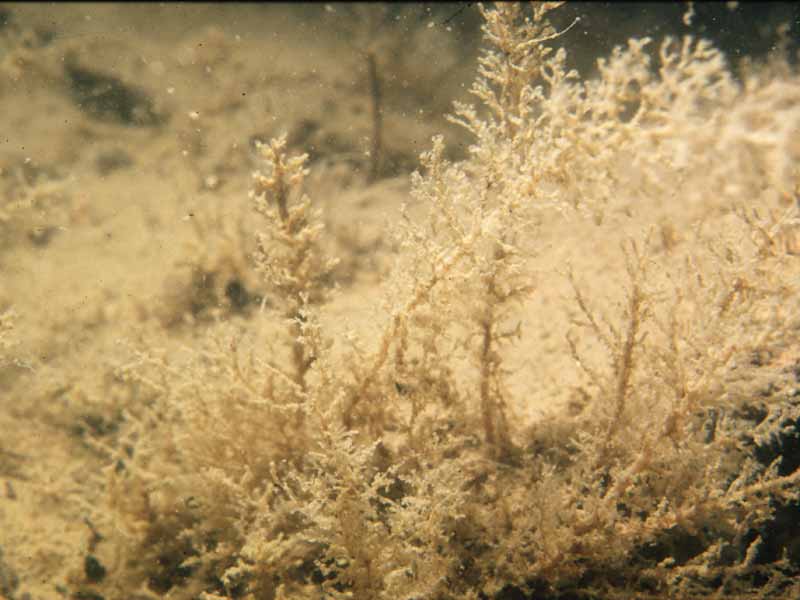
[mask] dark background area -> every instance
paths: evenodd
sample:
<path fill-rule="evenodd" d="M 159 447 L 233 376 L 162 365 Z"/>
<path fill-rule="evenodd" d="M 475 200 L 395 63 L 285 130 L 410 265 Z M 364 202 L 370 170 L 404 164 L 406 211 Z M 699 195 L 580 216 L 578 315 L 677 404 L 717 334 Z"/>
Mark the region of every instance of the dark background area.
<path fill-rule="evenodd" d="M 707 39 L 724 52 L 734 67 L 743 56 L 761 60 L 779 44 L 779 27 L 785 23 L 788 27 L 786 38 L 788 57 L 792 64 L 796 64 L 800 47 L 800 2 L 694 2 L 695 14 L 688 27 L 683 20 L 689 4 L 682 2 L 567 2 L 564 6 L 551 13 L 552 22 L 561 32 L 578 16 L 581 20 L 559 40 L 559 44 L 570 49 L 569 58 L 582 75 L 590 75 L 594 70 L 597 58 L 607 56 L 615 46 L 624 45 L 629 38 L 650 36 L 657 42 L 667 35 L 681 37 L 688 34 Z M 387 15 L 409 28 L 430 23 L 437 27 L 448 27 L 459 36 L 467 50 L 480 44 L 480 28 L 482 21 L 476 2 L 424 5 L 394 4 Z"/>

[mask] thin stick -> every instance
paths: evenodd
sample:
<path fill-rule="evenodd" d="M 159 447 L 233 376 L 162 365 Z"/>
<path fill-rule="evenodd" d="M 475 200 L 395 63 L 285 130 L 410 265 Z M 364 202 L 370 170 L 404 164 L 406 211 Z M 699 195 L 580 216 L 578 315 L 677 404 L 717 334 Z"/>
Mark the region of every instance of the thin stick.
<path fill-rule="evenodd" d="M 372 141 L 370 153 L 370 169 L 368 179 L 369 182 L 373 182 L 377 179 L 380 172 L 382 147 L 382 109 L 381 104 L 382 100 L 380 83 L 374 51 L 369 51 L 366 54 L 370 87 L 372 115 Z"/>

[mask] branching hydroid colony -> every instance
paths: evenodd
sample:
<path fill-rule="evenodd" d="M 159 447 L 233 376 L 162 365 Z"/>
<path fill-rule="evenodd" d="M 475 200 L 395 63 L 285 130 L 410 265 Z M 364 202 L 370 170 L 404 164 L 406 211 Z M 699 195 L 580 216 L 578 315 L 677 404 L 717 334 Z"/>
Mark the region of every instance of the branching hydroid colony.
<path fill-rule="evenodd" d="M 259 148 L 271 169 L 271 176 L 256 173 L 253 194 L 257 209 L 272 226 L 269 232 L 258 237 L 258 260 L 259 269 L 274 292 L 285 302 L 284 317 L 289 320 L 292 343 L 292 372 L 289 376 L 302 391 L 306 389 L 305 377 L 315 358 L 309 354 L 303 334 L 304 308 L 308 302 L 321 302 L 324 298 L 325 281 L 337 263 L 337 259 L 324 257 L 318 243 L 323 227 L 320 214 L 311 210 L 310 200 L 306 195 L 298 201 L 290 196 L 301 188 L 303 179 L 307 172 L 304 165 L 308 155 L 286 159 L 284 152 L 286 142 L 284 137 Z"/>
<path fill-rule="evenodd" d="M 504 4 L 482 9 L 486 44 L 473 90 L 480 106 L 457 105 L 455 119 L 476 136 L 466 161 L 445 161 L 443 137 L 436 138 L 413 179 L 413 201 L 429 206 L 428 218 L 417 222 L 407 213 L 397 228 L 402 253 L 386 292 L 392 303 L 373 343 L 355 341 L 344 359 L 319 320 L 334 262 L 323 253 L 321 220 L 301 191 L 306 159 L 286 156 L 283 139 L 262 147 L 267 173 L 256 175 L 252 198 L 265 221 L 256 260 L 266 286 L 280 301 L 259 316 L 285 322 L 283 345 L 219 332 L 178 368 L 173 357 L 146 356 L 123 375 L 152 391 L 147 406 L 131 406 L 109 481 L 116 528 L 108 527 L 118 557 L 101 589 L 104 597 L 237 598 L 588 598 L 797 597 L 800 556 L 771 526 L 776 514 L 797 509 L 798 459 L 785 452 L 800 419 L 800 405 L 789 390 L 791 372 L 773 366 L 789 358 L 799 330 L 794 206 L 796 201 L 800 83 L 796 74 L 761 71 L 735 82 L 719 52 L 702 40 L 664 40 L 652 65 L 648 39 L 634 40 L 601 63 L 598 80 L 584 81 L 565 67 L 566 54 L 546 16 L 558 3 Z M 628 280 L 614 309 L 582 287 L 580 274 L 572 271 L 574 326 L 564 345 L 584 377 L 581 406 L 528 423 L 510 417 L 516 399 L 509 382 L 508 345 L 527 333 L 517 324 L 521 307 L 534 290 L 529 249 L 537 243 L 536 215 L 544 210 L 575 211 L 600 223 L 607 214 L 644 198 L 721 218 L 713 236 L 702 226 L 676 233 L 653 220 L 650 234 L 626 241 L 621 252 Z"/>

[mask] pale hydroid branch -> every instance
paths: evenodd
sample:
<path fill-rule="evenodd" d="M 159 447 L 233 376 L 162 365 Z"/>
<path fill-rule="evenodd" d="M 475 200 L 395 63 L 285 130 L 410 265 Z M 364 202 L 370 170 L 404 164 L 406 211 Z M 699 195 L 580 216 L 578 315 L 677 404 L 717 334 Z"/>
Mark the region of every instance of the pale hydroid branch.
<path fill-rule="evenodd" d="M 257 211 L 264 216 L 266 229 L 258 235 L 257 268 L 276 296 L 276 301 L 288 323 L 288 331 L 292 346 L 292 378 L 301 389 L 306 389 L 306 374 L 314 360 L 314 356 L 309 356 L 301 340 L 302 309 L 309 303 L 318 303 L 324 300 L 330 276 L 338 260 L 326 255 L 320 247 L 320 240 L 324 227 L 319 210 L 312 209 L 310 199 L 302 193 L 302 185 L 308 170 L 305 165 L 309 155 L 289 157 L 285 153 L 286 135 L 265 144 L 260 144 L 259 149 L 268 169 L 267 174 L 256 171 L 251 196 Z"/>

